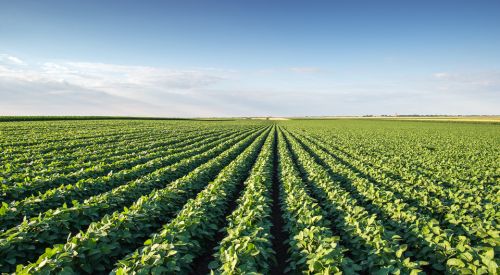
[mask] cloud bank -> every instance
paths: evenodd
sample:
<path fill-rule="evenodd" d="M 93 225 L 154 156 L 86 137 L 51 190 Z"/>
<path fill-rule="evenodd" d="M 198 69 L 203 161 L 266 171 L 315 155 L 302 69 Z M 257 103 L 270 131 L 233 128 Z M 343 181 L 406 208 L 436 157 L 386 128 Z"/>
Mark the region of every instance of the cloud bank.
<path fill-rule="evenodd" d="M 368 77 L 357 76 L 351 80 L 345 80 L 340 74 L 330 75 L 326 69 L 311 67 L 292 67 L 287 70 L 268 70 L 263 74 L 260 69 L 253 72 L 241 72 L 211 68 L 179 69 L 69 61 L 56 61 L 32 62 L 8 54 L 0 54 L 0 115 L 109 115 L 187 117 L 211 116 L 289 116 L 326 115 L 401 114 L 498 114 L 500 109 L 500 71 L 466 72 L 432 72 L 427 75 L 408 79 L 395 79 L 375 81 Z"/>
<path fill-rule="evenodd" d="M 129 66 L 99 63 L 73 62 L 45 62 L 29 66 L 18 58 L 2 54 L 0 61 L 0 95 L 2 99 L 0 106 L 0 114 L 71 115 L 69 114 L 84 115 L 92 114 L 99 115 L 139 115 L 170 116 L 215 115 L 209 106 L 194 106 L 190 105 L 191 97 L 199 90 L 219 82 L 225 78 L 225 72 L 211 69 L 189 70 L 179 70 L 140 66 Z"/>

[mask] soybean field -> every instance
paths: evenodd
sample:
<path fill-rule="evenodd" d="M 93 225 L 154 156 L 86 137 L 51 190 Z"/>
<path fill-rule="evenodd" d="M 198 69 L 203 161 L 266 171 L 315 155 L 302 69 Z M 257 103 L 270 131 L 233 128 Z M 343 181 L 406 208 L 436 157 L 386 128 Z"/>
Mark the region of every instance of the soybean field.
<path fill-rule="evenodd" d="M 497 274 L 499 270 L 500 188 L 500 123 L 379 120 L 375 119 L 263 120 L 242 119 L 226 120 L 191 120 L 91 119 L 77 120 L 0 121 L 0 274 L 363 274 Z"/>

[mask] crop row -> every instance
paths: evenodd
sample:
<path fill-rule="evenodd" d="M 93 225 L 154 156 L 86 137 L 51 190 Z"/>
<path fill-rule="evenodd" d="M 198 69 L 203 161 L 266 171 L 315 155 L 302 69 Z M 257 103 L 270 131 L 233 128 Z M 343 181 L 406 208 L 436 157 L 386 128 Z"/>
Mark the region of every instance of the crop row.
<path fill-rule="evenodd" d="M 158 169 L 167 165 L 173 164 L 183 159 L 197 154 L 205 150 L 219 141 L 215 140 L 210 143 L 203 146 L 199 144 L 192 144 L 179 148 L 174 148 L 168 151 L 162 152 L 162 156 L 153 159 L 143 164 L 135 165 L 133 163 L 126 169 L 100 177 L 83 179 L 73 184 L 62 185 L 56 188 L 50 190 L 38 196 L 34 196 L 18 201 L 14 201 L 8 205 L 4 203 L 0 209 L 0 217 L 1 225 L 0 229 L 4 230 L 21 222 L 24 217 L 31 217 L 37 215 L 42 212 L 65 204 L 75 204 L 75 202 L 80 202 L 89 197 L 95 195 L 108 191 L 129 181 L 150 173 Z"/>
<path fill-rule="evenodd" d="M 267 135 L 262 135 L 258 139 L 220 172 L 215 179 L 208 184 L 194 199 L 187 202 L 175 218 L 163 227 L 161 231 L 155 234 L 144 243 L 145 245 L 118 262 L 118 268 L 112 272 L 119 274 L 125 274 L 170 273 L 186 273 L 192 271 L 192 262 L 210 247 L 205 246 L 210 239 L 214 238 L 218 230 L 223 223 L 229 202 L 235 198 L 242 183 L 246 178 L 255 160 Z M 267 136 L 270 136 L 268 131 Z"/>
<path fill-rule="evenodd" d="M 177 138 L 182 134 L 182 136 L 196 133 L 200 133 L 200 129 L 195 128 L 179 132 L 177 131 L 158 131 L 138 132 L 132 135 L 123 135 L 117 134 L 117 136 L 113 141 L 98 139 L 96 143 L 88 144 L 84 144 L 71 148 L 66 148 L 62 150 L 51 150 L 48 152 L 39 154 L 27 152 L 23 149 L 23 154 L 18 158 L 9 160 L 3 167 L 3 176 L 7 182 L 14 182 L 17 180 L 9 180 L 9 174 L 16 177 L 18 180 L 27 181 L 31 181 L 33 177 L 36 177 L 38 173 L 46 171 L 52 174 L 54 169 L 49 169 L 58 167 L 69 168 L 78 164 L 72 165 L 67 162 L 72 161 L 76 161 L 80 163 L 85 159 L 93 161 L 98 160 L 102 161 L 105 156 L 106 149 L 117 152 L 117 149 L 126 149 L 131 145 L 143 143 L 148 140 L 157 141 L 166 141 Z M 206 133 L 221 132 L 223 129 L 212 130 L 201 130 Z M 22 174 L 29 174 L 24 176 Z"/>
<path fill-rule="evenodd" d="M 208 266 L 215 272 L 222 274 L 248 274 L 252 273 L 269 274 L 271 265 L 273 261 L 275 252 L 272 247 L 271 227 L 273 226 L 271 217 L 272 213 L 272 198 L 271 194 L 273 170 L 274 153 L 276 141 L 274 130 L 268 137 L 256 162 L 247 180 L 244 185 L 244 191 L 238 200 L 236 209 L 227 217 L 226 222 L 227 226 L 223 232 L 225 236 L 216 248 L 214 259 Z"/>
<path fill-rule="evenodd" d="M 492 185 L 487 182 L 492 180 L 491 177 L 471 178 L 470 181 L 457 181 L 457 177 L 452 178 L 444 182 L 443 174 L 446 169 L 438 171 L 426 171 L 427 167 L 431 167 L 435 162 L 434 157 L 424 156 L 403 158 L 396 156 L 389 149 L 379 153 L 374 153 L 367 151 L 360 151 L 356 146 L 349 146 L 343 143 L 343 149 L 339 149 L 339 144 L 332 144 L 332 142 L 328 142 L 328 148 L 332 149 L 336 148 L 335 153 L 343 156 L 351 162 L 364 162 L 365 165 L 380 173 L 382 171 L 391 178 L 398 181 L 404 180 L 407 185 L 409 190 L 413 188 L 422 189 L 429 193 L 428 199 L 423 203 L 434 204 L 430 207 L 441 209 L 441 203 L 450 204 L 460 204 L 459 208 L 446 209 L 443 211 L 456 211 L 460 209 L 462 215 L 470 214 L 480 216 L 481 219 L 493 217 L 490 215 L 484 215 L 483 208 L 490 208 L 500 203 L 500 199 L 497 195 L 500 189 L 499 185 Z M 425 158 L 425 161 L 416 161 L 420 158 Z M 400 151 L 409 152 L 399 148 Z M 486 188 L 491 185 L 492 188 Z"/>
<path fill-rule="evenodd" d="M 360 205 L 370 213 L 380 216 L 382 225 L 386 228 L 385 232 L 394 232 L 393 237 L 402 240 L 409 245 L 404 247 L 409 250 L 404 254 L 419 260 L 422 265 L 429 263 L 432 269 L 439 271 L 485 273 L 491 272 L 494 265 L 493 256 L 493 247 L 472 247 L 467 237 L 454 234 L 452 230 L 444 229 L 438 221 L 418 212 L 416 208 L 395 197 L 394 193 L 383 189 L 343 164 L 327 153 L 305 139 L 301 139 L 307 151 L 323 164 L 332 176 L 332 181 L 337 183 L 338 189 L 360 202 Z"/>
<path fill-rule="evenodd" d="M 288 134 L 286 134 L 286 141 L 291 148 L 292 154 L 312 191 L 318 198 L 322 207 L 326 211 L 329 218 L 334 220 L 334 226 L 343 238 L 343 242 L 350 248 L 352 259 L 365 271 L 372 273 L 378 272 L 403 273 L 419 272 L 420 263 L 416 262 L 404 255 L 407 245 L 398 241 L 400 241 L 397 237 L 386 234 L 382 225 L 376 221 L 377 216 L 369 213 L 347 192 L 340 187 L 334 178 L 329 175 L 323 167 Z"/>
<path fill-rule="evenodd" d="M 203 149 L 207 151 L 182 160 L 172 165 L 164 167 L 134 181 L 125 184 L 87 200 L 72 207 L 65 207 L 47 211 L 42 215 L 25 222 L 3 233 L 0 237 L 0 256 L 5 257 L 5 261 L 20 263 L 24 261 L 31 260 L 42 253 L 46 246 L 64 241 L 69 233 L 75 233 L 86 228 L 90 223 L 131 204 L 140 197 L 149 193 L 158 188 L 163 188 L 176 179 L 186 174 L 200 164 L 214 157 L 241 139 L 243 137 L 237 136 L 233 138 L 221 139 L 222 144 L 214 147 L 215 143 L 210 143 Z"/>
<path fill-rule="evenodd" d="M 5 175 L 4 177 L 7 185 L 17 182 L 34 181 L 46 176 L 77 171 L 81 169 L 90 167 L 97 162 L 109 162 L 109 158 L 118 157 L 128 153 L 132 153 L 138 150 L 142 150 L 168 144 L 172 140 L 179 139 L 174 135 L 162 135 L 152 134 L 146 135 L 144 133 L 133 136 L 121 137 L 119 141 L 82 147 L 68 154 L 61 154 L 57 152 L 47 155 L 39 155 L 36 159 L 31 158 L 27 164 L 27 159 L 13 160 L 9 162 L 9 169 L 4 169 Z M 191 134 L 187 130 L 184 135 Z"/>
<path fill-rule="evenodd" d="M 139 247 L 141 243 L 168 221 L 174 217 L 176 212 L 180 210 L 185 203 L 205 187 L 207 183 L 215 178 L 223 168 L 244 151 L 257 137 L 262 136 L 256 142 L 262 140 L 263 132 L 259 131 L 234 145 L 223 153 L 198 167 L 185 176 L 169 184 L 166 188 L 157 190 L 146 196 L 140 198 L 131 206 L 120 212 L 114 212 L 111 216 L 106 216 L 99 221 L 91 224 L 86 231 L 80 233 L 69 239 L 65 245 L 58 245 L 46 251 L 36 262 L 23 267 L 19 266 L 16 271 L 20 274 L 29 274 L 35 272 L 66 272 L 95 273 L 107 271 L 116 261 Z"/>
<path fill-rule="evenodd" d="M 393 192 L 394 196 L 417 208 L 418 212 L 435 219 L 445 227 L 451 229 L 456 234 L 463 235 L 470 239 L 472 244 L 477 245 L 496 246 L 500 245 L 500 241 L 498 240 L 499 232 L 495 227 L 498 218 L 496 215 L 497 212 L 492 203 L 484 205 L 473 203 L 476 201 L 468 200 L 462 201 L 458 199 L 448 200 L 438 197 L 432 197 L 436 193 L 428 190 L 437 190 L 436 185 L 430 184 L 426 182 L 418 181 L 414 184 L 384 176 L 379 170 L 371 169 L 361 161 L 347 157 L 350 166 L 361 175 L 376 185 L 385 190 Z M 455 196 L 447 190 L 443 188 L 450 198 Z M 337 160 L 342 155 L 337 152 Z M 328 150 L 325 146 L 322 150 Z M 308 138 L 303 136 L 303 140 Z"/>
<path fill-rule="evenodd" d="M 118 171 L 138 165 L 163 156 L 167 153 L 172 153 L 170 149 L 183 150 L 188 150 L 184 148 L 187 145 L 197 144 L 201 142 L 208 142 L 210 138 L 217 136 L 214 134 L 206 134 L 202 136 L 195 134 L 190 135 L 188 134 L 180 138 L 174 138 L 167 140 L 150 150 L 146 150 L 136 146 L 128 146 L 132 152 L 120 156 L 113 161 L 113 158 L 106 159 L 104 154 L 100 163 L 88 168 L 81 167 L 78 163 L 73 165 L 81 168 L 79 171 L 68 174 L 57 174 L 44 178 L 38 178 L 34 181 L 27 181 L 12 185 L 3 184 L 0 198 L 4 201 L 17 200 L 21 199 L 39 192 L 44 192 L 58 186 L 72 184 L 85 179 L 103 176 L 113 171 Z M 229 131 L 224 134 L 229 134 Z"/>
<path fill-rule="evenodd" d="M 299 172 L 292 159 L 289 150 L 284 142 L 283 134 L 279 130 L 278 141 L 278 171 L 280 182 L 280 201 L 284 223 L 284 228 L 287 232 L 289 236 L 287 243 L 290 256 L 288 266 L 286 271 L 297 273 L 301 271 L 311 274 L 330 274 L 337 273 L 344 269 L 347 272 L 356 272 L 360 268 L 345 254 L 346 250 L 339 242 L 340 238 L 334 235 L 331 229 L 331 224 L 325 217 L 325 213 L 318 204 L 316 200 L 309 195 L 307 187 L 300 176 Z"/>
<path fill-rule="evenodd" d="M 229 120 L 225 121 L 111 121 L 27 122 L 0 123 L 0 138 L 12 134 L 0 142 L 14 151 L 2 155 L 13 169 L 1 172 L 4 203 L 0 209 L 0 272 L 25 274 L 359 274 L 498 274 L 499 220 L 500 189 L 496 134 L 494 126 L 358 120 L 293 120 L 285 121 Z M 32 154 L 32 165 L 28 167 L 25 162 L 31 158 L 21 148 Z"/>

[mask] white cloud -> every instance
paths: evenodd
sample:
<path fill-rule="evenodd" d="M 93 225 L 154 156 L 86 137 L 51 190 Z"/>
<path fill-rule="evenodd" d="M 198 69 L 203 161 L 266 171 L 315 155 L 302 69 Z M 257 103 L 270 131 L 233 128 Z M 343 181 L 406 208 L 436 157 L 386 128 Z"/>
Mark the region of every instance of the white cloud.
<path fill-rule="evenodd" d="M 5 54 L 0 54 L 0 64 L 5 63 L 3 64 L 18 65 L 25 65 L 25 62 L 19 58 L 11 55 Z"/>
<path fill-rule="evenodd" d="M 434 73 L 433 76 L 434 78 L 439 79 L 445 79 L 449 78 L 450 74 L 446 72 L 437 72 L 439 73 Z"/>
<path fill-rule="evenodd" d="M 467 73 L 459 72 L 454 73 L 446 72 L 442 72 L 433 74 L 434 79 L 437 81 L 436 84 L 437 89 L 441 91 L 447 91 L 453 93 L 470 94 L 496 94 L 497 97 L 500 93 L 500 71 L 481 71 L 479 72 L 471 72 Z"/>
<path fill-rule="evenodd" d="M 0 114 L 18 114 L 41 113 L 60 114 L 71 110 L 75 113 L 91 114 L 97 112 L 103 114 L 128 115 L 126 114 L 174 116 L 213 115 L 215 111 L 209 106 L 198 104 L 191 107 L 192 98 L 205 89 L 226 79 L 233 72 L 211 69 L 197 69 L 189 70 L 171 69 L 143 66 L 130 66 L 100 63 L 53 61 L 34 65 L 26 64 L 20 67 L 13 63 L 4 61 L 17 60 L 3 56 L 0 65 L 0 95 L 3 99 L 0 103 Z"/>
<path fill-rule="evenodd" d="M 300 67 L 241 72 L 211 68 L 176 69 L 145 66 L 134 66 L 100 63 L 49 60 L 41 63 L 34 63 L 7 55 L 0 55 L 0 115 L 125 115 L 190 117 L 195 116 L 285 116 L 369 114 L 418 114 L 498 114 L 500 103 L 500 75 L 499 71 L 461 73 L 453 72 L 436 72 L 425 77 L 401 78 L 375 78 L 368 74 L 338 71 L 334 76 L 321 73 L 325 71 L 314 67 Z M 316 73 L 314 78 L 293 76 L 289 72 L 307 74 Z"/>
<path fill-rule="evenodd" d="M 322 69 L 317 67 L 290 67 L 289 70 L 296 73 L 301 73 L 305 74 L 316 73 L 322 72 Z"/>
<path fill-rule="evenodd" d="M 196 88 L 208 86 L 224 79 L 223 74 L 215 74 L 211 71 L 195 70 L 178 70 L 141 66 L 129 66 L 99 63 L 69 62 L 63 63 L 44 63 L 41 67 L 40 73 L 46 78 L 53 80 L 59 81 L 63 80 L 81 86 L 92 89 L 98 89 L 113 95 L 135 98 L 139 95 L 152 91 L 169 93 L 188 90 Z"/>

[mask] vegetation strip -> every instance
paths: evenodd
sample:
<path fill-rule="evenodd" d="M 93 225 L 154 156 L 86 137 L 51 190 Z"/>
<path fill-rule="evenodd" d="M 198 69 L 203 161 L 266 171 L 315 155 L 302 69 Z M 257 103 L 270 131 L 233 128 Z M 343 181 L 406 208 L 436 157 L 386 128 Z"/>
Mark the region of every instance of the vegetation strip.
<path fill-rule="evenodd" d="M 90 166 L 94 166 L 96 162 L 100 163 L 107 162 L 112 158 L 118 158 L 121 156 L 132 153 L 136 153 L 139 151 L 150 150 L 178 142 L 183 141 L 175 136 L 171 136 L 165 137 L 156 134 L 147 136 L 146 135 L 138 136 L 133 139 L 123 139 L 115 143 L 110 143 L 100 146 L 85 147 L 78 151 L 76 151 L 69 155 L 55 159 L 44 158 L 30 161 L 28 167 L 25 160 L 17 164 L 10 162 L 10 167 L 8 173 L 11 175 L 4 177 L 6 181 L 5 185 L 11 185 L 17 182 L 30 182 L 43 180 L 43 177 L 53 176 L 55 173 L 58 176 L 63 173 L 68 173 L 85 170 Z M 191 133 L 186 133 L 187 136 L 191 136 Z M 126 146 L 132 144 L 132 146 Z"/>
<path fill-rule="evenodd" d="M 74 184 L 85 179 L 94 178 L 104 176 L 112 171 L 118 171 L 144 163 L 162 156 L 167 152 L 178 151 L 187 149 L 191 144 L 201 144 L 204 142 L 211 141 L 210 135 L 197 139 L 190 136 L 183 138 L 171 141 L 157 147 L 150 151 L 143 151 L 137 155 L 138 147 L 135 152 L 121 156 L 114 162 L 93 167 L 89 169 L 82 169 L 78 172 L 67 175 L 56 175 L 44 180 L 40 178 L 34 182 L 26 182 L 8 186 L 3 184 L 0 198 L 5 202 L 22 199 L 29 196 L 40 192 L 44 192 L 52 188 L 63 185 Z M 228 134 L 228 132 L 221 137 Z M 102 161 L 106 161 L 104 158 Z"/>
<path fill-rule="evenodd" d="M 334 225 L 342 236 L 345 244 L 350 250 L 357 265 L 361 266 L 363 271 L 373 273 L 379 272 L 400 273 L 417 273 L 421 271 L 419 267 L 422 263 L 415 262 L 403 254 L 407 248 L 407 244 L 401 243 L 399 239 L 385 233 L 383 226 L 376 221 L 376 215 L 370 215 L 355 199 L 351 198 L 349 193 L 344 191 L 335 184 L 335 180 L 329 176 L 323 168 L 303 149 L 287 134 L 286 141 L 291 148 L 292 156 L 296 161 L 305 179 L 309 184 L 313 192 L 317 197 L 330 218 L 334 220 Z"/>
<path fill-rule="evenodd" d="M 169 184 L 166 188 L 155 191 L 148 195 L 140 198 L 130 207 L 121 212 L 116 212 L 110 216 L 106 216 L 100 221 L 91 224 L 87 230 L 69 239 L 65 245 L 59 245 L 47 250 L 35 263 L 24 266 L 18 266 L 15 271 L 19 274 L 29 274 L 37 272 L 60 272 L 101 273 L 107 271 L 117 260 L 139 247 L 140 243 L 161 227 L 165 223 L 175 216 L 176 212 L 180 210 L 184 204 L 206 186 L 207 182 L 213 180 L 220 171 L 243 151 L 247 146 L 264 133 L 260 130 L 258 133 L 252 134 L 217 157 L 200 166 L 187 175 Z"/>
<path fill-rule="evenodd" d="M 307 193 L 307 189 L 298 172 L 290 156 L 290 152 L 286 146 L 282 133 L 279 130 L 278 139 L 278 154 L 280 186 L 280 197 L 284 223 L 284 229 L 288 232 L 289 236 L 287 243 L 289 247 L 290 258 L 285 272 L 297 273 L 322 274 L 329 274 L 341 272 L 355 273 L 360 268 L 351 259 L 345 256 L 346 249 L 339 245 L 339 237 L 334 235 L 330 229 L 331 225 L 324 217 L 325 213 L 319 206 L 317 202 Z"/>
<path fill-rule="evenodd" d="M 107 176 L 87 179 L 82 180 L 73 185 L 63 185 L 57 188 L 50 190 L 39 196 L 31 197 L 21 201 L 15 201 L 10 204 L 4 204 L 0 210 L 0 220 L 2 223 L 0 229 L 5 229 L 15 225 L 21 222 L 23 217 L 31 217 L 44 211 L 58 207 L 64 204 L 74 204 L 80 202 L 89 197 L 95 195 L 108 191 L 129 181 L 150 173 L 160 168 L 174 163 L 202 152 L 205 148 L 195 144 L 182 149 L 170 155 L 164 152 L 165 156 L 154 159 L 140 165 L 131 165 L 131 168 L 108 174 Z M 183 149 L 189 149 L 184 152 Z"/>
<path fill-rule="evenodd" d="M 65 242 L 69 233 L 73 234 L 85 229 L 92 222 L 101 218 L 106 214 L 110 214 L 132 203 L 140 197 L 149 193 L 156 188 L 163 188 L 172 181 L 186 174 L 202 162 L 206 162 L 243 138 L 238 136 L 217 141 L 222 142 L 229 141 L 222 146 L 217 146 L 198 155 L 178 162 L 173 165 L 161 168 L 146 176 L 89 199 L 70 208 L 66 207 L 50 210 L 37 217 L 23 223 L 7 231 L 0 235 L 0 260 L 0 264 L 5 265 L 10 262 L 23 263 L 31 260 L 43 253 L 44 249 L 54 243 Z M 217 143 L 205 145 L 207 149 Z"/>
<path fill-rule="evenodd" d="M 341 162 L 349 166 L 359 176 L 364 178 L 379 188 L 392 192 L 396 200 L 401 200 L 416 208 L 417 212 L 428 219 L 435 219 L 446 228 L 450 229 L 458 234 L 463 235 L 470 239 L 471 243 L 475 245 L 490 246 L 494 247 L 500 245 L 499 232 L 495 227 L 496 211 L 492 204 L 482 207 L 478 205 L 474 205 L 470 200 L 464 200 L 464 202 L 451 202 L 441 199 L 433 198 L 425 188 L 418 188 L 426 185 L 421 183 L 417 188 L 408 188 L 412 185 L 385 177 L 361 165 L 355 167 L 336 156 L 335 157 Z M 317 143 L 315 145 L 325 152 L 330 153 L 330 151 Z M 302 137 L 301 142 L 315 142 L 306 138 Z M 466 216 L 463 210 L 468 208 L 470 206 Z"/>
<path fill-rule="evenodd" d="M 207 248 L 204 244 L 215 235 L 224 218 L 224 214 L 230 200 L 236 196 L 238 183 L 245 180 L 269 132 L 259 137 L 256 141 L 220 172 L 216 179 L 209 183 L 207 187 L 193 200 L 189 201 L 178 215 L 159 232 L 146 241 L 144 246 L 122 260 L 118 261 L 118 268 L 112 272 L 118 274 L 171 273 L 186 273 L 192 269 L 191 265 L 194 259 L 202 254 Z"/>
<path fill-rule="evenodd" d="M 249 177 L 245 183 L 245 188 L 242 195 L 238 200 L 238 205 L 234 212 L 227 218 L 227 226 L 224 230 L 225 236 L 216 249 L 217 251 L 214 257 L 214 261 L 208 265 L 215 273 L 222 274 L 246 274 L 253 273 L 268 274 L 270 270 L 270 264 L 275 253 L 272 248 L 271 231 L 272 224 L 271 217 L 271 207 L 272 199 L 271 195 L 275 133 L 275 129 L 272 130 L 264 145 L 257 161 L 253 167 Z"/>
<path fill-rule="evenodd" d="M 445 123 L 386 120 L 321 119 L 303 120 L 294 118 L 289 120 L 243 119 L 202 121 L 188 120 L 110 120 L 34 121 L 0 123 L 0 274 L 150 274 L 426 274 L 499 274 L 500 254 L 500 129 L 497 124 Z"/>
<path fill-rule="evenodd" d="M 405 202 L 395 199 L 391 199 L 392 193 L 379 189 L 365 179 L 356 175 L 353 171 L 348 168 L 344 167 L 333 158 L 311 144 L 313 149 L 308 150 L 318 156 L 330 170 L 332 174 L 339 174 L 336 178 L 341 190 L 347 190 L 365 203 L 364 207 L 369 209 L 371 213 L 380 215 L 389 219 L 384 225 L 389 228 L 388 232 L 396 233 L 395 237 L 408 243 L 415 252 L 407 252 L 412 256 L 422 260 L 422 264 L 429 263 L 434 270 L 445 271 L 453 273 L 462 272 L 491 273 L 498 266 L 493 259 L 494 248 L 488 247 L 475 248 L 470 245 L 470 241 L 464 236 L 454 236 L 451 230 L 443 230 L 437 220 L 423 217 Z"/>

